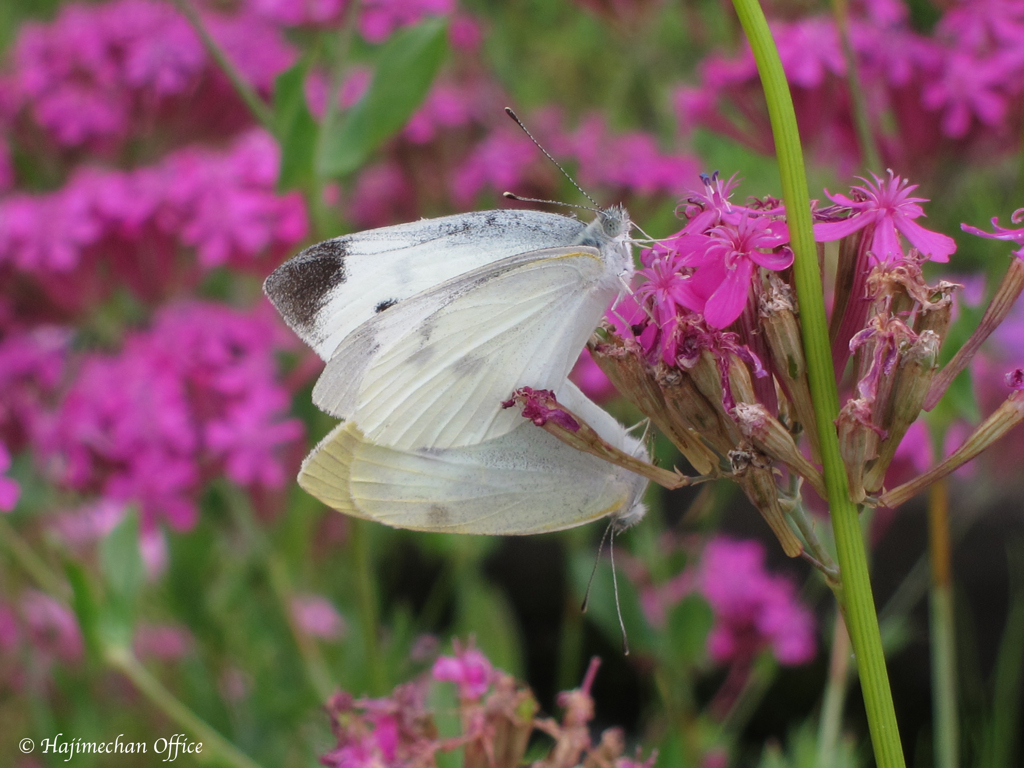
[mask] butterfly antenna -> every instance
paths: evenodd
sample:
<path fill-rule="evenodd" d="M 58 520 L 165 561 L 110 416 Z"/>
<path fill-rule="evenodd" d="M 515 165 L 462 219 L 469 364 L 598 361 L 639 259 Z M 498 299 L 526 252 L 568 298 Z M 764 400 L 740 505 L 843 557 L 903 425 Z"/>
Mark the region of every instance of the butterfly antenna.
<path fill-rule="evenodd" d="M 583 602 L 581 606 L 581 612 L 584 613 L 587 611 L 590 592 L 603 549 L 606 540 L 607 540 L 612 529 L 613 521 L 610 521 L 604 532 L 601 539 L 590 578 L 589 578 Z"/>
<path fill-rule="evenodd" d="M 519 126 L 530 139 L 538 148 L 559 170 L 581 194 L 589 200 L 598 209 L 598 204 L 590 195 L 586 193 L 572 177 L 539 142 L 526 127 L 511 108 L 506 107 L 505 111 Z"/>
<path fill-rule="evenodd" d="M 593 212 L 600 210 L 589 206 L 581 205 L 552 200 L 548 200 L 523 197 L 509 191 L 506 191 L 501 194 L 504 198 L 518 201 L 553 205 L 579 209 Z"/>
<path fill-rule="evenodd" d="M 609 551 L 610 555 L 614 595 L 617 615 L 619 623 L 623 646 L 623 656 L 629 656 L 629 650 L 627 634 L 622 617 L 614 558 L 614 531 L 609 539 Z"/>

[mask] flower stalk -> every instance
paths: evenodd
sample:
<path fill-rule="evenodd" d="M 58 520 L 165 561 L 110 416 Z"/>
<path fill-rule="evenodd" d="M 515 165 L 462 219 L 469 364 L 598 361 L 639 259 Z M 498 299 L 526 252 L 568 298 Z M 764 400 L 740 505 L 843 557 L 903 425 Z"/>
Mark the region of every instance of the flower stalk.
<path fill-rule="evenodd" d="M 869 577 L 865 546 L 855 505 L 851 501 L 834 423 L 839 414 L 838 392 L 835 379 L 815 243 L 811 223 L 810 203 L 794 107 L 779 57 L 761 7 L 755 0 L 732 0 L 752 50 L 765 93 L 775 143 L 792 249 L 795 255 L 794 270 L 810 388 L 817 420 L 824 473 L 842 580 L 845 615 L 857 661 L 875 757 L 879 768 L 901 768 L 905 765 Z"/>

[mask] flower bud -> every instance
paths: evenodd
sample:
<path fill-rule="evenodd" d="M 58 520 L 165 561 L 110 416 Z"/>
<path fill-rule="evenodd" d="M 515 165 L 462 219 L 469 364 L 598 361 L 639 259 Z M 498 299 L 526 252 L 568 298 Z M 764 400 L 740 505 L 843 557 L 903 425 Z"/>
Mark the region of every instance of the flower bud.
<path fill-rule="evenodd" d="M 608 341 L 590 345 L 592 357 L 619 392 L 637 406 L 644 415 L 648 417 L 661 432 L 666 435 L 701 475 L 709 475 L 717 470 L 719 463 L 718 457 L 702 441 L 700 431 L 694 429 L 686 419 L 680 419 L 675 408 L 667 403 L 661 387 L 640 352 L 616 336 L 612 336 Z"/>
<path fill-rule="evenodd" d="M 881 430 L 871 422 L 871 404 L 863 398 L 850 400 L 843 406 L 836 421 L 841 455 L 847 475 L 851 500 L 857 504 L 863 502 L 866 496 L 864 481 L 864 470 L 866 463 L 876 457 Z"/>
<path fill-rule="evenodd" d="M 935 377 L 923 405 L 925 411 L 929 411 L 937 404 L 957 375 L 965 369 L 981 345 L 1006 317 L 1009 313 L 1018 297 L 1024 292 L 1024 258 L 1013 256 L 1008 270 L 996 291 L 979 324 L 966 343 L 959 349 L 954 357 Z"/>
<path fill-rule="evenodd" d="M 754 445 L 758 450 L 762 451 L 774 460 L 782 462 L 792 471 L 804 477 L 814 488 L 821 498 L 828 498 L 821 473 L 800 452 L 792 436 L 780 422 L 769 414 L 763 406 L 738 403 L 733 411 L 733 415 L 741 431 Z"/>
<path fill-rule="evenodd" d="M 926 473 L 880 496 L 879 503 L 891 508 L 895 508 L 926 488 L 934 482 L 946 476 L 974 458 L 1014 427 L 1024 421 L 1024 372 L 1019 369 L 1007 376 L 1007 384 L 1015 389 L 999 408 L 974 430 L 961 446 L 942 462 Z"/>
<path fill-rule="evenodd" d="M 514 391 L 512 398 L 501 405 L 506 409 L 521 404 L 523 416 L 561 441 L 580 451 L 590 454 L 635 473 L 669 489 L 679 488 L 690 484 L 690 479 L 676 471 L 669 471 L 655 466 L 612 445 L 602 438 L 599 433 L 576 414 L 560 405 L 551 391 L 523 387 Z"/>
<path fill-rule="evenodd" d="M 762 299 L 760 308 L 761 322 L 772 357 L 774 372 L 790 403 L 793 413 L 802 426 L 810 441 L 813 456 L 820 456 L 816 419 L 808 382 L 800 328 L 796 317 L 794 299 L 791 288 L 773 275 L 769 279 L 769 287 Z"/>
<path fill-rule="evenodd" d="M 803 550 L 803 544 L 790 527 L 786 519 L 785 510 L 779 499 L 778 490 L 771 467 L 771 459 L 748 444 L 744 444 L 729 454 L 734 473 L 734 478 L 744 491 L 750 501 L 758 510 L 776 536 L 787 556 L 798 557 Z"/>
<path fill-rule="evenodd" d="M 864 487 L 871 492 L 877 491 L 883 483 L 886 471 L 893 458 L 900 443 L 911 425 L 919 416 L 924 399 L 928 392 L 935 370 L 939 347 L 939 339 L 935 331 L 925 330 L 903 354 L 894 378 L 888 410 L 880 426 L 887 432 L 878 447 L 878 455 L 864 476 Z"/>
<path fill-rule="evenodd" d="M 684 428 L 686 434 L 694 436 L 716 465 L 735 446 L 730 438 L 726 420 L 698 390 L 688 373 L 675 368 L 659 365 L 655 372 L 655 378 L 660 388 L 667 413 L 673 423 Z M 707 450 L 707 445 L 711 446 L 717 454 Z"/>

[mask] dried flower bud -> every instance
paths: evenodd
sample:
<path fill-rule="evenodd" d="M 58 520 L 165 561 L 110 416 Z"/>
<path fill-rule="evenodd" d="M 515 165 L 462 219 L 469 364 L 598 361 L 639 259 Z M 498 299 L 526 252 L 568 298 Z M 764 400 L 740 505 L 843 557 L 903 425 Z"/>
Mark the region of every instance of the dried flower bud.
<path fill-rule="evenodd" d="M 722 458 L 734 447 L 725 418 L 704 396 L 696 387 L 689 374 L 678 369 L 659 366 L 655 373 L 656 379 L 660 387 L 668 413 L 674 422 L 684 425 L 690 433 L 709 444 Z"/>
<path fill-rule="evenodd" d="M 895 374 L 887 413 L 879 426 L 885 430 L 885 435 L 878 447 L 878 455 L 864 476 L 864 488 L 871 492 L 877 491 L 883 483 L 886 471 L 908 429 L 919 416 L 924 399 L 929 390 L 935 369 L 939 348 L 939 339 L 935 331 L 927 330 L 922 333 L 902 355 L 898 368 Z"/>
<path fill-rule="evenodd" d="M 700 475 L 710 475 L 717 470 L 719 462 L 717 457 L 702 441 L 700 432 L 693 429 L 685 419 L 679 419 L 672 406 L 668 405 L 657 380 L 636 345 L 614 336 L 607 342 L 592 343 L 590 348 L 593 359 L 609 378 L 617 390 L 634 403 L 676 446 Z"/>
<path fill-rule="evenodd" d="M 879 503 L 894 509 L 936 481 L 946 476 L 974 458 L 1024 420 L 1024 370 L 1019 369 L 1007 376 L 1007 382 L 1014 390 L 1003 404 L 973 431 L 961 446 L 942 462 L 926 473 L 886 493 L 879 497 Z"/>
<path fill-rule="evenodd" d="M 916 318 L 914 324 L 914 331 L 920 335 L 929 330 L 934 332 L 937 336 L 941 345 L 945 338 L 952 318 L 953 298 L 954 292 L 963 288 L 960 284 L 945 281 L 941 281 L 935 286 L 931 287 L 931 294 L 926 302 L 921 302 L 916 311 Z"/>
<path fill-rule="evenodd" d="M 864 483 L 864 470 L 866 463 L 876 457 L 881 430 L 871 422 L 871 405 L 866 399 L 855 399 L 847 402 L 840 411 L 836 424 L 839 438 L 840 451 L 847 474 L 851 500 L 858 504 L 864 501 L 866 495 Z"/>
<path fill-rule="evenodd" d="M 533 720 L 539 706 L 529 689 L 519 688 L 511 675 L 502 674 L 495 681 L 494 690 L 485 703 L 486 728 L 489 732 L 490 744 L 486 745 L 480 740 L 472 741 L 465 746 L 463 768 L 517 768 L 522 762 L 533 728 Z"/>
<path fill-rule="evenodd" d="M 956 376 L 966 368 L 982 344 L 1003 321 L 1009 313 L 1017 299 L 1024 290 L 1024 260 L 1014 255 L 1011 259 L 1009 268 L 985 312 L 980 323 L 966 343 L 959 349 L 954 357 L 935 377 L 924 403 L 924 410 L 929 411 L 938 403 Z"/>
<path fill-rule="evenodd" d="M 760 310 L 762 325 L 772 357 L 774 372 L 788 399 L 796 418 L 801 424 L 810 441 L 812 453 L 815 457 L 820 456 L 816 419 L 808 382 L 800 328 L 796 316 L 794 299 L 791 288 L 772 274 L 768 288 L 762 299 Z"/>
<path fill-rule="evenodd" d="M 822 498 L 828 497 L 821 474 L 801 453 L 792 436 L 780 422 L 769 414 L 763 406 L 739 403 L 733 411 L 733 415 L 743 434 L 758 448 L 774 460 L 782 462 L 792 471 L 804 477 Z"/>
<path fill-rule="evenodd" d="M 673 489 L 689 485 L 691 480 L 680 473 L 662 469 L 626 452 L 604 440 L 596 430 L 574 413 L 560 405 L 551 391 L 523 387 L 514 391 L 512 399 L 501 403 L 505 409 L 519 404 L 523 407 L 522 415 L 563 442 L 580 451 L 590 454 L 635 473 L 669 489 Z"/>
<path fill-rule="evenodd" d="M 771 467 L 771 460 L 764 454 L 747 444 L 729 453 L 736 480 L 752 503 L 758 510 L 776 536 L 787 556 L 796 558 L 803 552 L 803 544 L 790 527 L 786 519 L 785 510 L 779 499 L 778 490 Z"/>

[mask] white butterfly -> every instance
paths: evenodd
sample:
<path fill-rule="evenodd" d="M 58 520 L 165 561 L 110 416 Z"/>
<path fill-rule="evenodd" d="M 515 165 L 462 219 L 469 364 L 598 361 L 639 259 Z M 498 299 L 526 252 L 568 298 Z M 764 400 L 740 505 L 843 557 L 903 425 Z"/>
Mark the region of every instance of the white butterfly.
<path fill-rule="evenodd" d="M 589 226 L 569 217 L 535 211 L 503 210 L 462 214 L 351 234 L 313 246 L 279 267 L 265 282 L 265 292 L 288 324 L 328 363 L 312 394 L 316 406 L 353 424 L 361 439 L 400 451 L 471 446 L 503 435 L 518 427 L 519 415 L 500 406 L 519 385 L 552 390 L 561 396 L 566 378 L 585 342 L 634 269 L 626 210 L 620 207 L 603 210 Z"/>
<path fill-rule="evenodd" d="M 402 528 L 468 534 L 524 535 L 565 529 L 611 515 L 616 531 L 638 522 L 645 512 L 641 499 L 648 483 L 647 479 L 571 447 L 517 414 L 520 424 L 504 435 L 471 446 L 437 449 L 400 450 L 369 442 L 352 421 L 334 428 L 304 461 L 299 476 L 299 485 L 329 506 L 347 514 Z M 590 424 L 610 444 L 647 461 L 645 447 L 568 381 L 559 401 Z"/>

